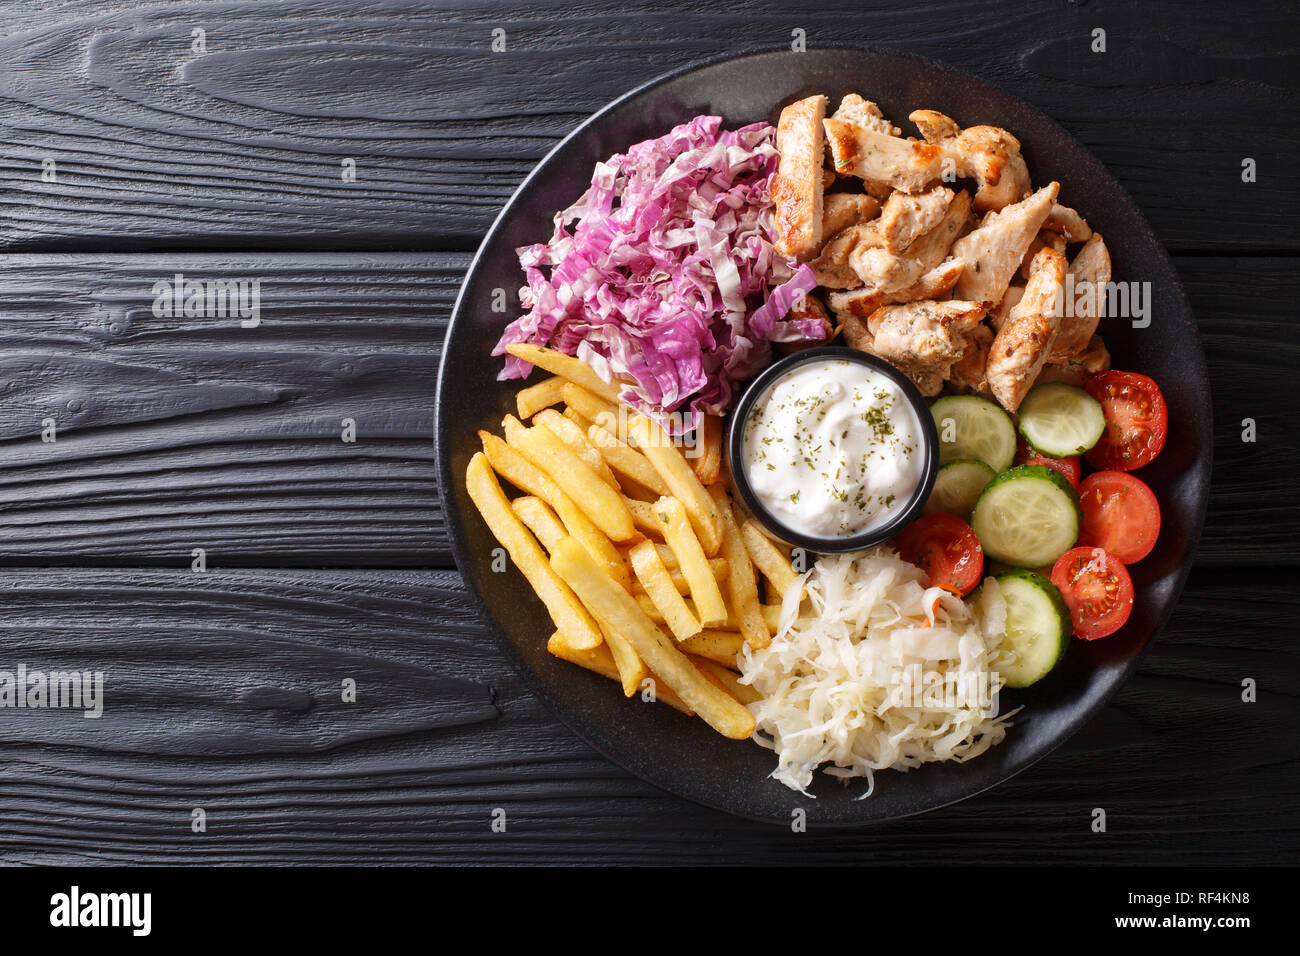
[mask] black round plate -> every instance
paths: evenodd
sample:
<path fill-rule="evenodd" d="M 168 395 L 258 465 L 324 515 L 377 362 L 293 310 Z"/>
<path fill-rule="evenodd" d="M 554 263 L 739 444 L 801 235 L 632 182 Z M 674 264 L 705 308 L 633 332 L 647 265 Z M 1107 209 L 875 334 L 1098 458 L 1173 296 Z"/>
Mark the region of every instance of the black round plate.
<path fill-rule="evenodd" d="M 1193 318 L 1168 257 L 1124 189 L 1085 148 L 1046 116 L 972 77 L 913 57 L 848 49 L 752 53 L 669 74 L 618 99 L 586 121 L 552 151 L 526 179 L 490 229 L 465 279 L 448 332 L 439 380 L 436 425 L 440 486 L 455 559 L 505 655 L 560 718 L 592 746 L 629 771 L 677 795 L 745 817 L 788 824 L 794 808 L 804 808 L 811 826 L 860 825 L 927 811 L 978 794 L 1028 767 L 1073 734 L 1098 710 L 1132 670 L 1141 651 L 1168 617 L 1183 583 L 1203 524 L 1211 466 L 1211 406 L 1204 356 Z M 552 624 L 516 569 L 492 573 L 492 550 L 496 545 L 467 496 L 464 474 L 481 428 L 497 432 L 520 383 L 495 381 L 501 362 L 488 355 L 505 324 L 519 313 L 514 293 L 523 284 L 514 249 L 550 236 L 553 215 L 586 190 L 594 163 L 701 113 L 721 114 L 728 129 L 759 120 L 775 121 L 783 104 L 814 93 L 828 94 L 833 105 L 849 91 L 874 99 L 897 125 L 907 128 L 906 115 L 917 108 L 939 109 L 964 125 L 1002 125 L 1019 137 L 1035 186 L 1059 180 L 1062 202 L 1076 207 L 1107 240 L 1118 280 L 1149 283 L 1152 304 L 1150 326 L 1138 329 L 1125 319 L 1106 318 L 1101 329 L 1117 368 L 1147 373 L 1160 383 L 1168 403 L 1170 430 L 1164 454 L 1138 473 L 1160 497 L 1164 522 L 1157 549 L 1131 570 L 1138 596 L 1130 622 L 1117 634 L 1096 642 L 1074 641 L 1065 659 L 1050 676 L 1025 692 L 1003 694 L 1004 707 L 1024 705 L 1004 743 L 966 764 L 935 764 L 908 773 L 880 772 L 874 795 L 861 801 L 862 781 L 845 786 L 819 773 L 811 801 L 768 778 L 775 757 L 750 741 L 725 741 L 703 723 L 662 706 L 623 698 L 615 683 L 549 656 L 545 648 Z M 494 290 L 507 290 L 511 312 L 493 312 Z"/>

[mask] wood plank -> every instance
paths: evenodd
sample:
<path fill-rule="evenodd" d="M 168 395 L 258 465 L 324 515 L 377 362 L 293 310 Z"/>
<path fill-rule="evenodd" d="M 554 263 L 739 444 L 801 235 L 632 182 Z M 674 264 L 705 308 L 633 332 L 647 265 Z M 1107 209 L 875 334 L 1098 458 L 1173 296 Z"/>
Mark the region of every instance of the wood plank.
<path fill-rule="evenodd" d="M 900 862 L 1239 864 L 1278 862 L 1300 849 L 1300 827 L 1282 808 L 1299 797 L 1295 639 L 1289 628 L 1300 602 L 1289 582 L 1252 573 L 1195 572 L 1173 621 L 1111 705 L 1075 740 L 1004 786 L 965 803 L 903 822 L 856 833 L 818 831 L 813 808 L 807 834 L 743 821 L 683 802 L 631 777 L 594 753 L 554 720 L 503 662 L 451 571 L 240 571 L 199 574 L 161 570 L 0 571 L 0 629 L 8 649 L 0 666 L 100 668 L 106 672 L 105 712 L 98 721 L 65 712 L 0 709 L 0 745 L 6 769 L 0 793 L 0 862 L 96 862 L 611 863 Z M 358 675 L 358 704 L 332 704 L 340 674 Z M 1089 826 L 1093 807 L 1107 809 L 1108 832 L 1095 835 Z M 220 661 L 242 645 L 241 666 L 210 667 L 212 648 Z M 1244 677 L 1259 681 L 1258 703 L 1240 701 Z M 191 833 L 191 810 L 207 812 L 207 833 Z M 506 812 L 506 833 L 489 829 L 496 807 Z M 282 706 L 298 698 L 313 702 L 309 710 Z"/>
<path fill-rule="evenodd" d="M 448 566 L 451 560 L 436 487 L 431 436 L 435 381 L 447 319 L 468 255 L 248 254 L 200 255 L 13 255 L 0 257 L 0 370 L 5 384 L 0 409 L 0 564 L 105 564 L 189 566 L 193 547 L 205 548 L 210 566 Z M 1188 256 L 1176 262 L 1202 329 L 1210 366 L 1216 421 L 1216 468 L 1208 523 L 1198 556 L 1202 564 L 1300 564 L 1300 546 L 1293 533 L 1300 507 L 1288 484 L 1300 468 L 1300 427 L 1290 413 L 1300 349 L 1286 295 L 1300 264 L 1295 258 L 1228 258 Z M 235 318 L 156 318 L 152 312 L 154 282 L 179 272 L 193 279 L 260 277 L 261 319 L 257 328 L 243 329 Z M 41 442 L 42 420 L 57 420 L 57 442 Z M 1256 419 L 1257 442 L 1241 442 L 1244 418 Z M 343 419 L 356 421 L 357 442 L 342 442 Z"/>
<path fill-rule="evenodd" d="M 467 257 L 432 254 L 416 256 L 200 256 L 5 257 L 0 264 L 0 298 L 5 311 L 0 347 L 5 399 L 0 404 L 0 510 L 6 531 L 0 562 L 190 564 L 191 548 L 204 548 L 211 567 L 258 563 L 426 565 L 450 563 L 435 484 L 432 430 L 435 382 L 445 324 Z M 260 325 L 245 329 L 238 318 L 155 317 L 153 284 L 179 272 L 193 280 L 259 278 Z M 56 420 L 56 442 L 42 442 L 43 420 Z M 344 441 L 345 420 L 355 422 L 355 441 Z"/>
<path fill-rule="evenodd" d="M 1253 4 L 1249 18 L 1224 4 L 1188 16 L 1174 0 L 1137 5 L 1032 3 L 992 16 L 981 0 L 959 0 L 923 10 L 907 0 L 793 12 L 784 4 L 752 3 L 741 16 L 695 0 L 637 10 L 606 0 L 570 5 L 551 0 L 522 9 L 473 0 L 433 7 L 410 0 L 360 8 L 315 0 L 144 4 L 128 0 L 56 3 L 8 3 L 0 23 L 0 249 L 81 251 L 177 248 L 379 249 L 472 248 L 518 182 L 558 139 L 607 101 L 666 70 L 747 47 L 787 48 L 797 28 L 811 47 L 839 41 L 918 51 L 982 77 L 1046 111 L 1089 146 L 1129 189 L 1166 243 L 1177 249 L 1300 250 L 1290 218 L 1290 157 L 1300 151 L 1292 6 L 1278 1 Z M 1258 181 L 1243 184 L 1240 164 L 1248 156 L 1258 163 Z M 1093 29 L 1106 29 L 1107 53 L 1091 53 Z M 40 178 L 45 160 L 56 163 L 57 182 Z M 342 180 L 345 159 L 356 161 L 356 182 Z M 492 52 L 493 30 L 504 30 L 505 51 Z M 192 49 L 194 29 L 205 30 L 203 53 Z"/>

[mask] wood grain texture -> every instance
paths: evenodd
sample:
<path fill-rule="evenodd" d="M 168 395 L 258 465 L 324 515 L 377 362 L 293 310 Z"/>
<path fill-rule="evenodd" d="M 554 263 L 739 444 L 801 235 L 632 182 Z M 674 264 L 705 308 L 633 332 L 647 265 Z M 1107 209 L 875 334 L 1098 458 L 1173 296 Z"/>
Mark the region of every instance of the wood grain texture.
<path fill-rule="evenodd" d="M 190 564 L 191 548 L 204 548 L 211 567 L 235 564 L 371 564 L 425 566 L 449 563 L 434 477 L 432 430 L 435 383 L 445 322 L 467 257 L 432 254 L 396 256 L 186 256 L 10 257 L 0 261 L 0 396 L 0 525 L 5 531 L 0 562 Z M 238 318 L 155 317 L 153 283 L 179 273 L 191 280 L 259 278 L 260 324 L 243 329 Z M 40 440 L 46 419 L 56 421 L 56 442 Z M 355 422 L 355 442 L 344 441 L 345 420 Z"/>
<path fill-rule="evenodd" d="M 1282 2 L 1253 3 L 1248 17 L 1230 5 L 1207 6 L 1191 16 L 1174 0 L 1137 4 L 1114 0 L 1069 5 L 1041 0 L 993 12 L 980 0 L 919 7 L 908 0 L 820 5 L 816 12 L 768 2 L 748 2 L 743 13 L 703 2 L 538 4 L 382 2 L 363 5 L 323 0 L 151 3 L 134 0 L 4 4 L 0 38 L 0 248 L 42 250 L 279 248 L 284 249 L 470 249 L 531 165 L 584 117 L 621 93 L 669 69 L 741 49 L 789 47 L 794 30 L 803 30 L 807 44 L 857 43 L 921 53 L 987 79 L 1050 114 L 1084 142 L 1130 190 L 1165 242 L 1175 249 L 1300 250 L 1287 210 L 1291 196 L 1290 159 L 1300 148 L 1292 7 Z M 1242 161 L 1258 163 L 1257 182 L 1241 182 Z M 1091 52 L 1095 29 L 1106 30 L 1106 53 Z M 356 182 L 343 182 L 341 162 L 355 160 Z M 57 182 L 40 179 L 44 160 L 57 164 Z M 493 30 L 504 30 L 505 51 L 492 52 Z M 192 49 L 195 29 L 205 30 L 203 52 Z"/>
<path fill-rule="evenodd" d="M 1293 478 L 1300 463 L 1292 371 L 1300 365 L 1291 291 L 1300 261 L 1290 160 L 1300 146 L 1293 6 L 1273 0 L 1240 7 L 1092 2 L 819 4 L 816 13 L 773 2 L 632 4 L 289 0 L 41 0 L 0 0 L 0 254 L 0 352 L 0 668 L 103 670 L 106 714 L 0 708 L 0 863 L 1053 863 L 1283 863 L 1300 850 L 1295 568 L 1300 562 Z M 1045 111 L 1082 140 L 1128 188 L 1176 258 L 1206 345 L 1215 402 L 1215 480 L 1198 562 L 1171 622 L 1111 704 L 1071 743 L 989 794 L 909 821 L 856 833 L 785 831 L 698 808 L 627 775 L 560 726 L 501 658 L 450 561 L 432 461 L 433 388 L 449 309 L 473 248 L 505 199 L 551 145 L 607 100 L 670 68 L 746 47 L 783 48 L 799 28 L 811 46 L 839 40 L 918 53 L 972 72 Z M 152 285 L 179 272 L 196 279 L 259 278 L 262 322 L 154 316 Z M 187 571 L 194 547 L 206 549 L 208 572 Z M 1089 52 L 1093 29 L 1106 29 L 1108 53 Z M 1093 808 L 1107 809 L 1107 833 L 1090 832 Z M 1258 182 L 1241 182 L 1243 158 L 1257 160 Z M 1243 679 L 1258 681 L 1258 702 L 1241 702 Z M 207 833 L 191 832 L 193 809 L 207 812 Z M 54 419 L 58 441 L 41 442 L 42 420 Z M 507 832 L 490 831 L 495 808 L 507 812 Z M 492 30 L 505 30 L 506 52 L 491 53 Z M 342 701 L 343 680 L 357 681 L 357 702 Z M 343 419 L 356 421 L 357 442 L 342 441 Z M 1256 421 L 1257 441 L 1241 441 L 1245 418 Z M 357 182 L 340 178 L 346 158 L 356 160 Z M 57 181 L 41 181 L 45 159 L 56 163 Z"/>
<path fill-rule="evenodd" d="M 448 314 L 469 257 L 463 254 L 347 255 L 343 254 L 71 255 L 22 254 L 0 257 L 0 544 L 0 564 L 105 564 L 189 566 L 192 548 L 205 548 L 210 566 L 449 566 L 450 557 L 435 479 L 431 435 L 436 373 Z M 1300 545 L 1294 536 L 1300 509 L 1289 483 L 1300 468 L 1300 428 L 1291 412 L 1300 346 L 1287 296 L 1300 261 L 1289 257 L 1239 259 L 1191 256 L 1177 262 L 1205 338 L 1216 409 L 1216 475 L 1199 560 L 1205 564 L 1300 564 Z M 244 330 L 235 318 L 158 318 L 152 313 L 153 284 L 178 272 L 192 279 L 258 277 L 262 304 L 260 326 Z M 1257 441 L 1244 443 L 1241 421 L 1256 419 Z M 58 423 L 55 443 L 40 441 L 46 418 Z M 357 442 L 342 441 L 343 419 L 356 421 Z M 485 357 L 483 375 L 495 375 L 496 363 Z"/>
<path fill-rule="evenodd" d="M 105 670 L 105 714 L 95 722 L 70 713 L 0 709 L 0 862 L 579 863 L 1093 863 L 1140 859 L 1149 863 L 1274 863 L 1300 848 L 1300 825 L 1283 809 L 1300 796 L 1300 744 L 1276 728 L 1294 726 L 1300 711 L 1294 688 L 1300 678 L 1289 625 L 1300 608 L 1294 588 L 1253 584 L 1243 602 L 1243 576 L 1196 573 L 1170 626 L 1111 705 L 1074 741 L 1002 787 L 960 805 L 895 824 L 857 832 L 818 831 L 812 806 L 807 834 L 743 821 L 671 797 L 619 770 L 555 722 L 502 662 L 453 571 L 238 571 L 203 573 L 122 570 L 0 571 L 0 667 L 61 665 Z M 310 711 L 272 714 L 248 702 L 252 688 L 266 686 L 313 700 Z M 342 675 L 358 679 L 357 704 L 329 703 Z M 1258 702 L 1241 702 L 1241 680 L 1258 680 Z M 1107 833 L 1089 830 L 1094 807 L 1107 809 Z M 241 648 L 244 669 L 209 664 Z M 207 813 L 207 833 L 190 832 L 191 810 Z M 495 808 L 506 813 L 506 833 L 489 829 Z M 297 733 L 314 745 L 282 748 Z"/>

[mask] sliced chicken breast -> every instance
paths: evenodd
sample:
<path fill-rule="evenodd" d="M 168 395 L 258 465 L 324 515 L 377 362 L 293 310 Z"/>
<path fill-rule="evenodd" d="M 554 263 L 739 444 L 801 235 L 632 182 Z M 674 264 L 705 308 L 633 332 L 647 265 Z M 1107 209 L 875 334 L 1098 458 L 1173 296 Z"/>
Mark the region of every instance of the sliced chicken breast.
<path fill-rule="evenodd" d="M 823 169 L 823 122 L 828 99 L 824 96 L 813 96 L 791 104 L 783 109 L 778 122 L 776 140 L 780 156 L 777 171 L 772 180 L 771 194 L 776 210 L 776 248 L 781 254 L 802 258 L 813 254 L 822 241 Z"/>
<path fill-rule="evenodd" d="M 1101 233 L 1093 233 L 1068 268 L 1068 278 L 1065 290 L 1065 307 L 1060 329 L 1053 343 L 1048 362 L 1062 362 L 1082 353 L 1088 347 L 1096 332 L 1107 301 L 1107 286 L 1111 281 L 1111 261 Z"/>
<path fill-rule="evenodd" d="M 1053 182 L 1024 199 L 986 216 L 975 230 L 955 242 L 952 252 L 967 261 L 967 267 L 957 285 L 956 294 L 960 298 L 979 301 L 991 308 L 1002 300 L 1012 278 L 1052 207 L 1059 189 L 1059 183 Z"/>

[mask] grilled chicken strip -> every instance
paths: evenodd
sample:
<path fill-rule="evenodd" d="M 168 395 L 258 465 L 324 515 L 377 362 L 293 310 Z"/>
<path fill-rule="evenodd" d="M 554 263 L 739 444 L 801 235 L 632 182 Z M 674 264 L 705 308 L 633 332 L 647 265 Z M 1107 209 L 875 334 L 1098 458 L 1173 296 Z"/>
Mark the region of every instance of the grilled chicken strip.
<path fill-rule="evenodd" d="M 895 137 L 900 136 L 901 131 L 885 118 L 877 104 L 855 93 L 849 93 L 842 98 L 832 118 L 854 124 L 868 130 Z"/>
<path fill-rule="evenodd" d="M 907 249 L 916 239 L 932 230 L 943 218 L 954 196 L 953 191 L 941 186 L 914 195 L 898 192 L 892 194 L 881 209 L 878 231 L 888 251 L 897 253 Z"/>
<path fill-rule="evenodd" d="M 863 194 L 837 193 L 824 195 L 823 206 L 823 237 L 828 240 L 849 227 L 872 220 L 881 212 L 881 205 L 878 199 Z"/>
<path fill-rule="evenodd" d="M 1010 311 L 991 345 L 986 370 L 987 382 L 994 397 L 1009 411 L 1015 411 L 1045 365 L 1060 324 L 1059 310 L 1067 263 L 1064 256 L 1049 248 L 1043 248 L 1035 258 L 1033 271 L 1020 300 Z"/>
<path fill-rule="evenodd" d="M 859 246 L 876 244 L 880 241 L 875 231 L 875 222 L 871 221 L 851 226 L 834 235 L 822 248 L 818 255 L 808 263 L 815 273 L 819 285 L 831 290 L 859 288 L 863 282 L 850 264 L 850 256 Z"/>
<path fill-rule="evenodd" d="M 944 381 L 944 374 L 941 369 L 903 366 L 880 354 L 876 349 L 873 336 L 865 319 L 853 315 L 844 327 L 845 342 L 851 347 L 884 359 L 894 365 L 914 383 L 924 397 L 933 397 L 939 394 L 942 389 Z"/>
<path fill-rule="evenodd" d="M 995 332 L 1000 330 L 1011 310 L 1019 303 L 1025 292 L 1025 286 L 1017 285 L 1010 285 L 996 308 L 989 312 L 989 320 L 992 327 Z"/>
<path fill-rule="evenodd" d="M 822 241 L 823 169 L 823 121 L 828 100 L 819 94 L 790 104 L 780 114 L 776 137 L 780 157 L 777 171 L 772 180 L 771 196 L 776 209 L 776 249 L 783 254 L 802 258 L 813 254 Z"/>
<path fill-rule="evenodd" d="M 865 319 L 878 309 L 886 305 L 926 299 L 940 299 L 949 293 L 966 267 L 962 259 L 949 259 L 923 275 L 913 284 L 903 289 L 888 293 L 871 290 L 858 290 L 830 292 L 827 302 L 841 324 L 851 315 Z"/>
<path fill-rule="evenodd" d="M 1033 259 L 1042 248 L 1049 247 L 1062 254 L 1066 252 L 1067 243 L 1064 237 L 1059 233 L 1051 232 L 1045 228 L 1040 230 L 1038 234 L 1031 243 L 1022 260 L 1019 269 L 1019 275 L 1027 280 L 1031 274 Z"/>
<path fill-rule="evenodd" d="M 964 190 L 953 197 L 939 222 L 928 232 L 916 239 L 902 252 L 890 252 L 880 234 L 879 225 L 884 219 L 878 220 L 873 241 L 859 244 L 849 253 L 849 264 L 868 290 L 885 293 L 895 292 L 910 287 L 945 260 L 955 240 L 967 223 L 970 207 L 970 196 Z"/>
<path fill-rule="evenodd" d="M 848 94 L 842 99 L 831 119 L 845 122 L 869 131 L 892 137 L 899 137 L 902 132 L 883 116 L 877 104 L 864 98 L 857 94 Z M 867 194 L 882 201 L 894 190 L 888 182 L 863 178 L 864 187 Z"/>
<path fill-rule="evenodd" d="M 1085 242 L 1092 236 L 1092 230 L 1079 213 L 1070 207 L 1055 203 L 1050 214 L 1044 222 L 1043 229 L 1061 235 L 1067 243 Z"/>
<path fill-rule="evenodd" d="M 994 331 L 982 322 L 972 330 L 965 352 L 951 367 L 948 380 L 950 384 L 957 388 L 987 396 L 991 394 L 986 377 L 988 357 L 994 337 Z"/>
<path fill-rule="evenodd" d="M 841 175 L 854 175 L 869 183 L 882 183 L 905 192 L 920 191 L 939 179 L 942 173 L 943 151 L 930 144 L 900 138 L 871 130 L 843 120 L 831 118 L 823 123 L 836 171 Z"/>
<path fill-rule="evenodd" d="M 918 128 L 927 142 L 940 148 L 944 157 L 951 162 L 957 176 L 975 178 L 979 184 L 974 201 L 975 208 L 981 211 L 998 210 L 1021 200 L 1031 190 L 1031 182 L 1018 139 L 1004 129 L 988 126 L 976 126 L 961 130 L 951 118 L 932 110 L 917 110 L 908 117 Z"/>
<path fill-rule="evenodd" d="M 957 285 L 956 295 L 960 298 L 978 301 L 991 308 L 1001 301 L 1014 274 L 1048 214 L 1059 190 L 1059 183 L 1053 182 L 1023 200 L 986 216 L 975 230 L 959 239 L 953 246 L 952 253 L 967 260 L 967 267 Z"/>
<path fill-rule="evenodd" d="M 1069 266 L 1066 290 L 1067 299 L 1059 330 L 1052 344 L 1048 362 L 1063 362 L 1083 352 L 1093 338 L 1106 305 L 1106 288 L 1111 280 L 1111 260 L 1101 234 L 1094 232 Z"/>
<path fill-rule="evenodd" d="M 875 353 L 901 368 L 919 371 L 935 371 L 944 379 L 952 366 L 966 351 L 971 334 L 985 316 L 985 310 L 980 303 L 957 300 L 942 301 L 921 300 L 914 302 L 882 307 L 868 319 L 867 326 L 872 336 Z"/>
<path fill-rule="evenodd" d="M 1062 382 L 1081 387 L 1091 376 L 1110 369 L 1110 355 L 1100 336 L 1094 335 L 1085 350 L 1080 354 L 1064 362 L 1046 364 L 1035 383 Z"/>

